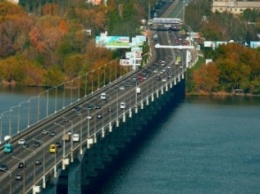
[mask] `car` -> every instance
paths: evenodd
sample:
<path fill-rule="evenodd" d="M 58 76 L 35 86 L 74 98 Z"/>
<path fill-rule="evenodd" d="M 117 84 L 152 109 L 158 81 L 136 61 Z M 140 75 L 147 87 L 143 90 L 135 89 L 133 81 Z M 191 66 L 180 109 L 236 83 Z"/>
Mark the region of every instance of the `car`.
<path fill-rule="evenodd" d="M 33 147 L 40 147 L 41 145 L 41 143 L 37 141 L 34 141 L 33 143 Z"/>
<path fill-rule="evenodd" d="M 25 143 L 25 139 L 19 139 L 18 142 L 19 145 L 23 145 Z"/>
<path fill-rule="evenodd" d="M 71 131 L 67 131 L 67 133 L 69 136 L 73 134 L 72 133 Z"/>
<path fill-rule="evenodd" d="M 75 112 L 80 111 L 80 107 L 77 106 L 73 108 L 73 111 L 77 111 Z"/>
<path fill-rule="evenodd" d="M 56 142 L 55 143 L 57 147 L 58 148 L 62 147 L 62 146 L 61 142 L 58 141 Z"/>
<path fill-rule="evenodd" d="M 1 172 L 5 171 L 4 172 L 7 171 L 8 169 L 7 165 L 4 164 L 0 164 L 0 171 L 3 171 Z"/>
<path fill-rule="evenodd" d="M 124 86 L 123 86 L 119 87 L 119 89 L 120 91 L 124 91 L 125 90 Z"/>
<path fill-rule="evenodd" d="M 96 105 L 95 109 L 96 108 L 97 109 L 101 109 L 101 105 Z"/>
<path fill-rule="evenodd" d="M 130 87 L 130 83 L 126 83 L 125 86 L 126 87 Z"/>
<path fill-rule="evenodd" d="M 166 82 L 167 80 L 168 79 L 164 78 L 163 77 L 162 82 Z"/>
<path fill-rule="evenodd" d="M 161 79 L 161 77 L 158 76 L 157 79 L 159 82 Z"/>
<path fill-rule="evenodd" d="M 57 134 L 55 132 L 51 132 L 50 131 L 49 136 L 53 137 Z"/>
<path fill-rule="evenodd" d="M 87 119 L 91 120 L 92 119 L 92 115 L 88 115 L 87 118 Z"/>
<path fill-rule="evenodd" d="M 41 161 L 39 160 L 35 160 L 35 165 L 41 165 Z"/>
<path fill-rule="evenodd" d="M 23 178 L 21 174 L 17 174 L 15 177 L 15 180 L 22 180 Z"/>
<path fill-rule="evenodd" d="M 125 109 L 126 107 L 126 103 L 125 102 L 121 102 L 120 105 L 120 109 Z"/>
<path fill-rule="evenodd" d="M 18 168 L 25 168 L 26 166 L 27 165 L 23 162 L 19 162 L 18 164 Z"/>
<path fill-rule="evenodd" d="M 112 108 L 110 107 L 108 107 L 108 112 L 112 112 Z"/>
<path fill-rule="evenodd" d="M 27 143 L 25 143 L 21 146 L 24 148 L 28 148 L 29 146 L 29 144 Z"/>
<path fill-rule="evenodd" d="M 172 67 L 170 65 L 166 67 L 169 69 Z"/>
<path fill-rule="evenodd" d="M 101 119 L 102 118 L 102 114 L 100 113 L 98 113 L 97 116 L 98 119 Z"/>
<path fill-rule="evenodd" d="M 93 106 L 91 105 L 87 105 L 86 108 L 88 110 L 92 110 L 93 108 Z"/>
<path fill-rule="evenodd" d="M 49 131 L 45 130 L 43 130 L 42 133 L 44 135 L 49 133 Z"/>

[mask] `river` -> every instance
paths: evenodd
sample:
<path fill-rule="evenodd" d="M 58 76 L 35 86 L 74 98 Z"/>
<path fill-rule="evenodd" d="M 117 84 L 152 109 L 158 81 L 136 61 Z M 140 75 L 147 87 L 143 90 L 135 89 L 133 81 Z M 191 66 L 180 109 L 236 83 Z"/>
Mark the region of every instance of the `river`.
<path fill-rule="evenodd" d="M 105 185 L 101 186 L 100 194 L 179 194 L 192 194 L 196 193 L 200 194 L 217 193 L 260 193 L 260 140 L 260 97 L 204 97 L 188 97 L 181 103 L 163 120 L 157 120 L 161 123 L 154 134 L 148 138 L 137 151 L 128 156 L 128 160 L 119 169 L 115 170 L 115 174 L 109 178 L 109 182 Z M 0 90 L 0 113 L 33 95 L 37 95 L 37 92 L 17 92 L 5 90 Z"/>

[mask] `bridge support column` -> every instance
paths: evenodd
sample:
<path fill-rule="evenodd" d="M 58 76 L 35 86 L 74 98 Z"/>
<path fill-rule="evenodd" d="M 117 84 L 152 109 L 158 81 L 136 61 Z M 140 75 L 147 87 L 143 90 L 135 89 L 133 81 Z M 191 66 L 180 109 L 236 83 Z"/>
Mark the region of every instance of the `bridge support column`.
<path fill-rule="evenodd" d="M 87 141 L 87 148 L 88 150 L 93 143 L 93 139 L 92 138 L 88 138 Z"/>
<path fill-rule="evenodd" d="M 151 100 L 153 103 L 154 99 L 154 93 L 152 93 L 151 96 Z"/>
<path fill-rule="evenodd" d="M 165 90 L 168 91 L 168 84 L 166 84 L 166 86 Z"/>
<path fill-rule="evenodd" d="M 144 108 L 143 99 L 141 102 L 141 109 L 143 109 Z"/>
<path fill-rule="evenodd" d="M 161 95 L 165 94 L 164 93 L 163 87 L 161 87 Z"/>
<path fill-rule="evenodd" d="M 131 119 L 132 115 L 132 111 L 133 110 L 129 109 L 129 116 Z"/>
<path fill-rule="evenodd" d="M 105 131 L 103 126 L 102 128 L 102 132 L 101 137 L 104 138 L 105 136 Z"/>
<path fill-rule="evenodd" d="M 74 154 L 72 153 L 74 153 L 72 149 L 71 151 L 71 163 L 75 162 L 74 161 Z"/>
<path fill-rule="evenodd" d="M 149 97 L 147 97 L 146 100 L 146 105 L 149 105 Z"/>
<path fill-rule="evenodd" d="M 178 84 L 177 83 L 176 78 L 174 78 L 174 85 Z"/>
<path fill-rule="evenodd" d="M 57 175 L 57 167 L 55 163 L 54 170 L 54 176 L 56 179 Z"/>
<path fill-rule="evenodd" d="M 117 117 L 116 123 L 116 127 L 119 127 L 119 119 Z"/>
<path fill-rule="evenodd" d="M 184 79 L 184 73 L 182 71 L 182 79 Z"/>
<path fill-rule="evenodd" d="M 170 82 L 170 88 L 174 87 L 173 86 L 172 82 Z"/>
<path fill-rule="evenodd" d="M 94 143 L 97 143 L 96 133 L 94 133 L 93 140 Z"/>
<path fill-rule="evenodd" d="M 126 116 L 124 111 L 123 116 L 123 122 L 126 122 Z"/>
<path fill-rule="evenodd" d="M 179 74 L 178 77 L 178 82 L 180 82 L 181 78 Z"/>
<path fill-rule="evenodd" d="M 113 123 L 109 122 L 109 132 L 112 132 L 112 124 Z"/>
<path fill-rule="evenodd" d="M 138 113 L 138 107 L 136 103 L 135 108 L 135 113 Z"/>
<path fill-rule="evenodd" d="M 43 175 L 42 180 L 42 188 L 44 188 L 45 190 L 46 186 L 46 180 L 45 175 Z M 44 165 L 45 165 L 45 164 L 44 163 Z"/>

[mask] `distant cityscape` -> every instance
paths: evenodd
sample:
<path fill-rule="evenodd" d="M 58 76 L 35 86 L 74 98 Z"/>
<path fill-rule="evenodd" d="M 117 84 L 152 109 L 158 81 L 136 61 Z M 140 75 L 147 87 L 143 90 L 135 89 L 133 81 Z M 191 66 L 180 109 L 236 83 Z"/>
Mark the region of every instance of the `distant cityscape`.
<path fill-rule="evenodd" d="M 260 10 L 260 1 L 245 1 L 227 0 L 213 0 L 211 11 L 214 12 L 229 12 L 233 14 L 239 14 L 243 13 L 244 10 L 249 9 L 254 10 L 252 9 L 259 10 Z"/>

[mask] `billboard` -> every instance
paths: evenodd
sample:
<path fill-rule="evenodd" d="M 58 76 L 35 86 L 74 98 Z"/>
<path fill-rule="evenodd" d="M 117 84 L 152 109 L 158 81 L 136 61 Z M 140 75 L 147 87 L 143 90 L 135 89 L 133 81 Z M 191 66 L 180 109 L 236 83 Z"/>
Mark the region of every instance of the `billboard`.
<path fill-rule="evenodd" d="M 96 45 L 104 47 L 113 49 L 120 48 L 130 48 L 130 38 L 125 36 L 96 36 L 95 40 L 96 44 Z"/>

